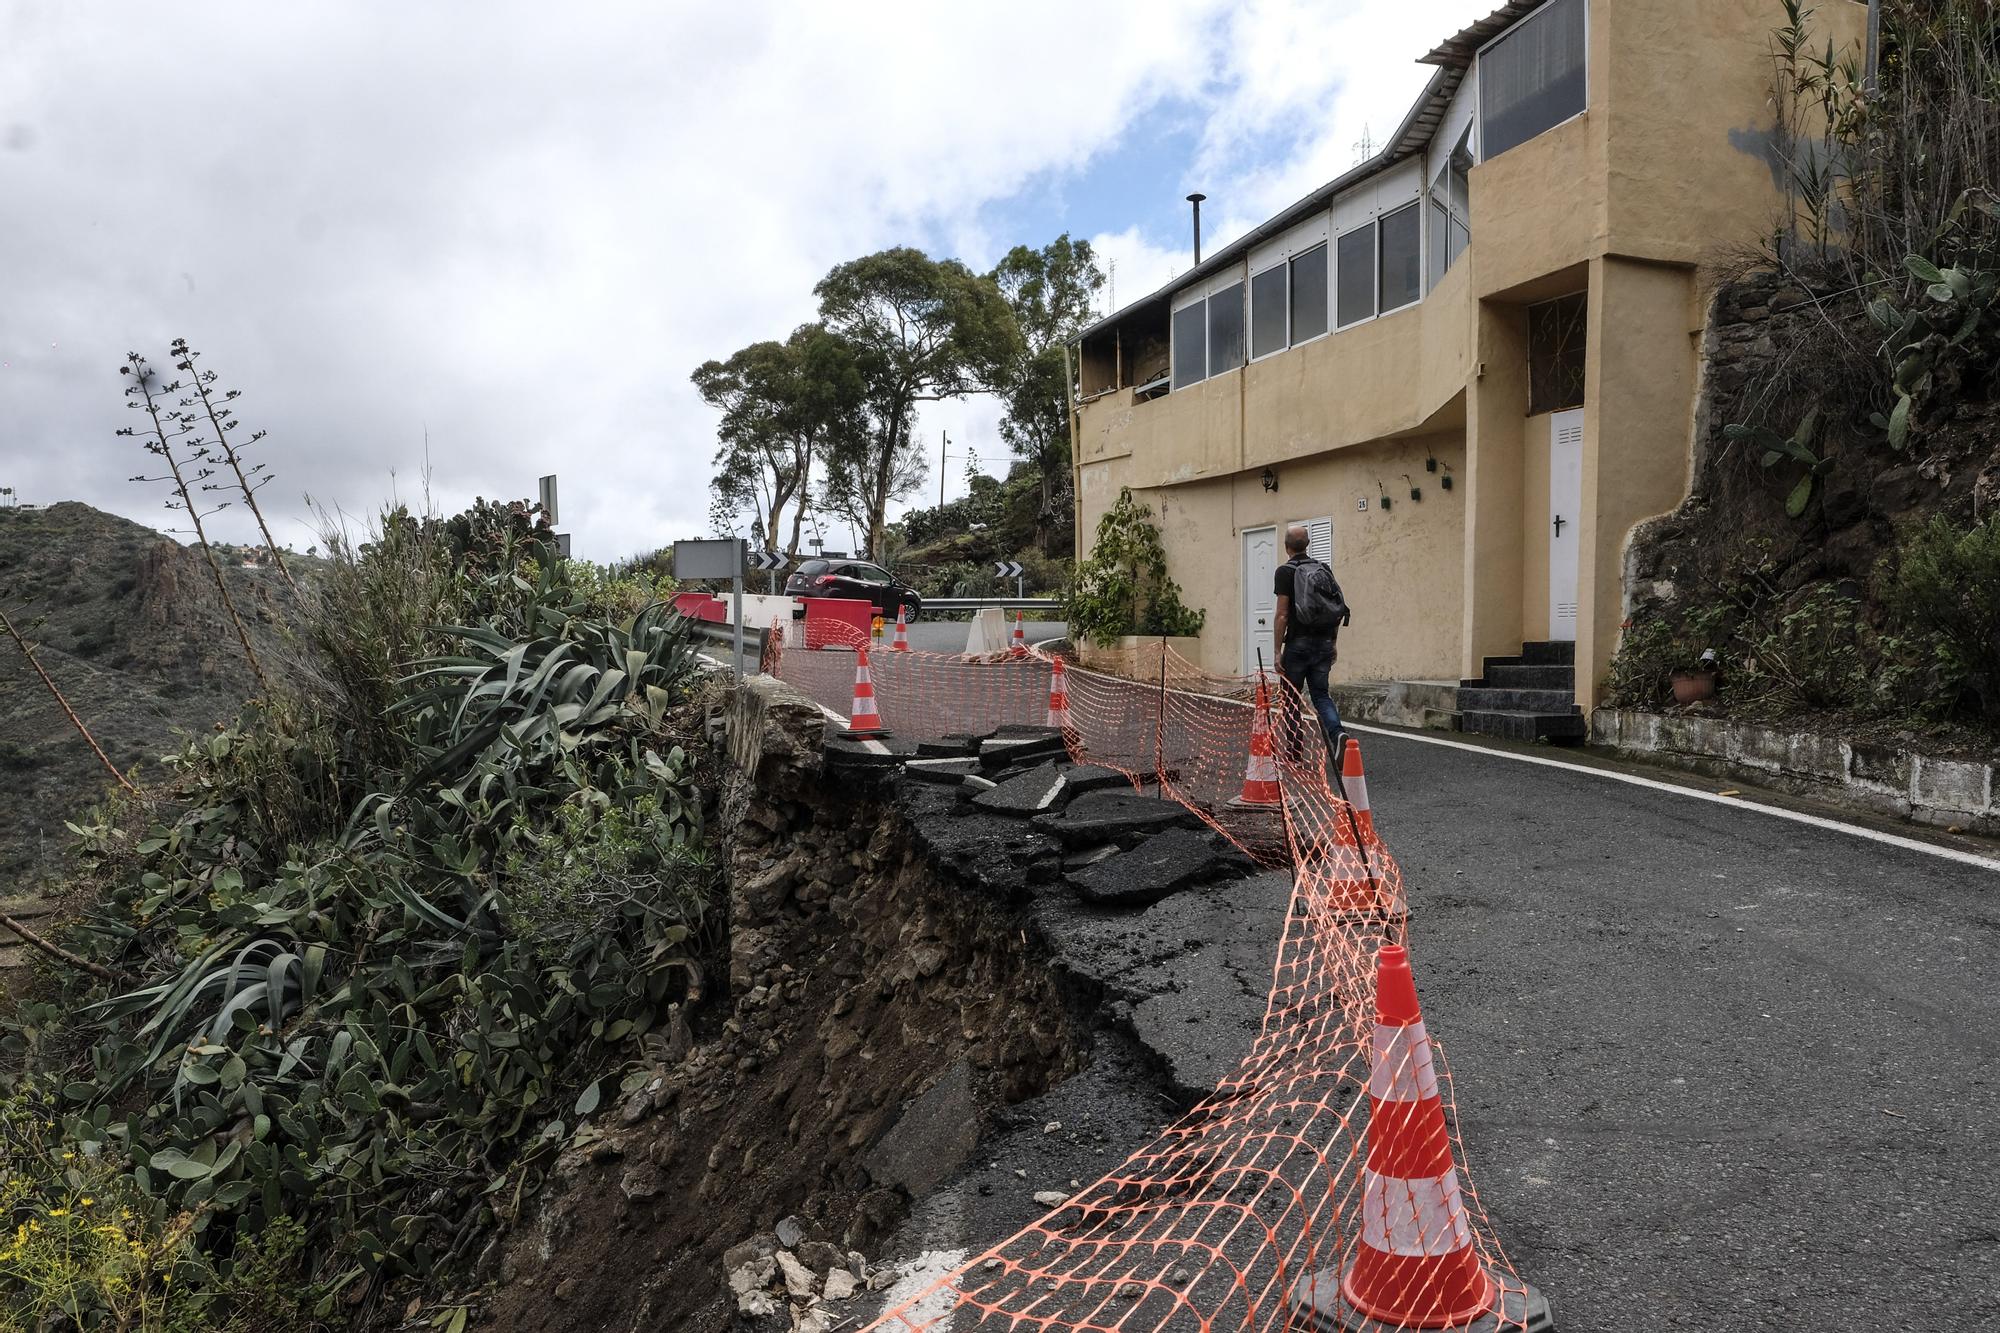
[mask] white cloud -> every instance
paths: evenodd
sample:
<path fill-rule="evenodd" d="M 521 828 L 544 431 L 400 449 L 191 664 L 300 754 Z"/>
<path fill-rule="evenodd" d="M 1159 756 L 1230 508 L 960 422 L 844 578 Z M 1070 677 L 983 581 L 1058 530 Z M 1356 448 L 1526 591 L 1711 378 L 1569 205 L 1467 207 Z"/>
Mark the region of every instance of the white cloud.
<path fill-rule="evenodd" d="M 159 497 L 123 482 L 143 462 L 123 439 L 117 363 L 133 347 L 164 366 L 166 341 L 185 334 L 234 387 L 279 479 L 266 496 L 294 541 L 308 542 L 301 491 L 359 514 L 418 483 L 425 427 L 437 503 L 529 493 L 540 472 L 562 473 L 565 521 L 582 553 L 606 559 L 703 528 L 713 422 L 686 382 L 693 365 L 812 317 L 812 283 L 840 259 L 928 236 L 982 264 L 1024 236 L 991 236 L 981 211 L 1051 173 L 1077 173 L 1149 110 L 1170 99 L 1210 108 L 1204 155 L 1220 179 L 1218 225 L 1244 227 L 1330 174 L 1363 95 L 1379 134 L 1408 102 L 1368 91 L 1457 22 L 1407 23 L 1407 5 L 1264 0 L 1237 12 L 1223 0 L 1126 0 L 1079 10 L 1054 0 L 1006 5 L 734 6 L 304 3 L 277 8 L 236 0 L 180 8 L 22 0 L 0 11 L 0 236 L 0 475 L 30 501 L 74 497 L 157 522 Z M 1099 238 L 1118 259 L 1121 300 L 1158 285 L 1179 247 L 1131 228 Z M 924 431 L 954 422 L 953 439 L 994 440 L 990 402 L 927 411 Z"/>

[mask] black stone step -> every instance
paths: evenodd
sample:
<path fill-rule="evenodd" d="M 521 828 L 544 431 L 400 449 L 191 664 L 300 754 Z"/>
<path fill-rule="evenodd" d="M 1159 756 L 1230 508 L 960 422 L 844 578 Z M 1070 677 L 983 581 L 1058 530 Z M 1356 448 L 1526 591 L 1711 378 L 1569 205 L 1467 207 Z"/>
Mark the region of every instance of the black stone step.
<path fill-rule="evenodd" d="M 1573 666 L 1575 661 L 1575 643 L 1571 641 L 1531 641 L 1523 644 L 1519 662 L 1525 665 L 1564 665 Z"/>
<path fill-rule="evenodd" d="M 1513 710 L 1468 708 L 1461 712 L 1461 730 L 1466 733 L 1487 735 L 1529 743 L 1542 738 L 1565 742 L 1580 741 L 1587 735 L 1587 723 L 1580 711 L 1573 708 L 1563 712 L 1537 712 Z"/>
<path fill-rule="evenodd" d="M 1467 683 L 1475 687 L 1519 689 L 1558 690 L 1573 694 L 1575 670 L 1573 666 L 1535 665 L 1490 665 L 1483 681 Z"/>
<path fill-rule="evenodd" d="M 1519 689 L 1487 687 L 1460 688 L 1458 702 L 1461 712 L 1476 710 L 1545 713 L 1562 713 L 1573 710 L 1575 703 L 1573 692 L 1566 689 Z"/>

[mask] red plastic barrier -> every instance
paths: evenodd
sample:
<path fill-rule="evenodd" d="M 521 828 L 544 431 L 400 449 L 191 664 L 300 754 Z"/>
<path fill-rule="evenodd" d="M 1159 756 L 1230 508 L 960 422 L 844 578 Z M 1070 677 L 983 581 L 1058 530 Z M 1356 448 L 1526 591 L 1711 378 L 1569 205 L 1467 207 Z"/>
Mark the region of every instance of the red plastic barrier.
<path fill-rule="evenodd" d="M 855 643 L 868 641 L 875 609 L 871 602 L 855 599 L 801 597 L 800 601 L 805 609 L 805 646 L 809 649 L 852 647 Z"/>
<path fill-rule="evenodd" d="M 711 594 L 695 592 L 677 593 L 673 599 L 674 610 L 690 618 L 707 622 L 722 623 L 727 620 L 727 603 L 722 599 Z"/>

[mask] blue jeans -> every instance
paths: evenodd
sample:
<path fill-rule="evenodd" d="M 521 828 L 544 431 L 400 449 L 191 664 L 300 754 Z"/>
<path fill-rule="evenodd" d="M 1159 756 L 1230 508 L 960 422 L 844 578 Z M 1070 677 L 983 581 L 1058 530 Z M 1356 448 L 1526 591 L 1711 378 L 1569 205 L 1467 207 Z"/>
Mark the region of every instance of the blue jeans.
<path fill-rule="evenodd" d="M 1280 660 L 1281 673 L 1294 689 L 1308 694 L 1316 711 L 1332 763 L 1332 772 L 1338 774 L 1343 731 L 1343 724 L 1328 686 L 1329 673 L 1335 657 L 1334 641 L 1330 638 L 1307 637 L 1289 640 L 1284 646 Z M 1286 740 L 1290 754 L 1295 758 L 1303 757 L 1303 725 L 1294 708 L 1288 705 Z"/>

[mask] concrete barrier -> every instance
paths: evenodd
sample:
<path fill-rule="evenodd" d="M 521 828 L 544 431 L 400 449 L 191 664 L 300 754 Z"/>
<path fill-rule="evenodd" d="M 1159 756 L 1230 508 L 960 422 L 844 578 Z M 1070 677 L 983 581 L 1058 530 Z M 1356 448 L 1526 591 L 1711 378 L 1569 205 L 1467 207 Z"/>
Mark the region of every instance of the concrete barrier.
<path fill-rule="evenodd" d="M 998 608 L 984 608 L 976 611 L 970 624 L 965 652 L 972 655 L 982 655 L 1006 650 L 1009 642 L 1007 624 L 1004 612 Z"/>

